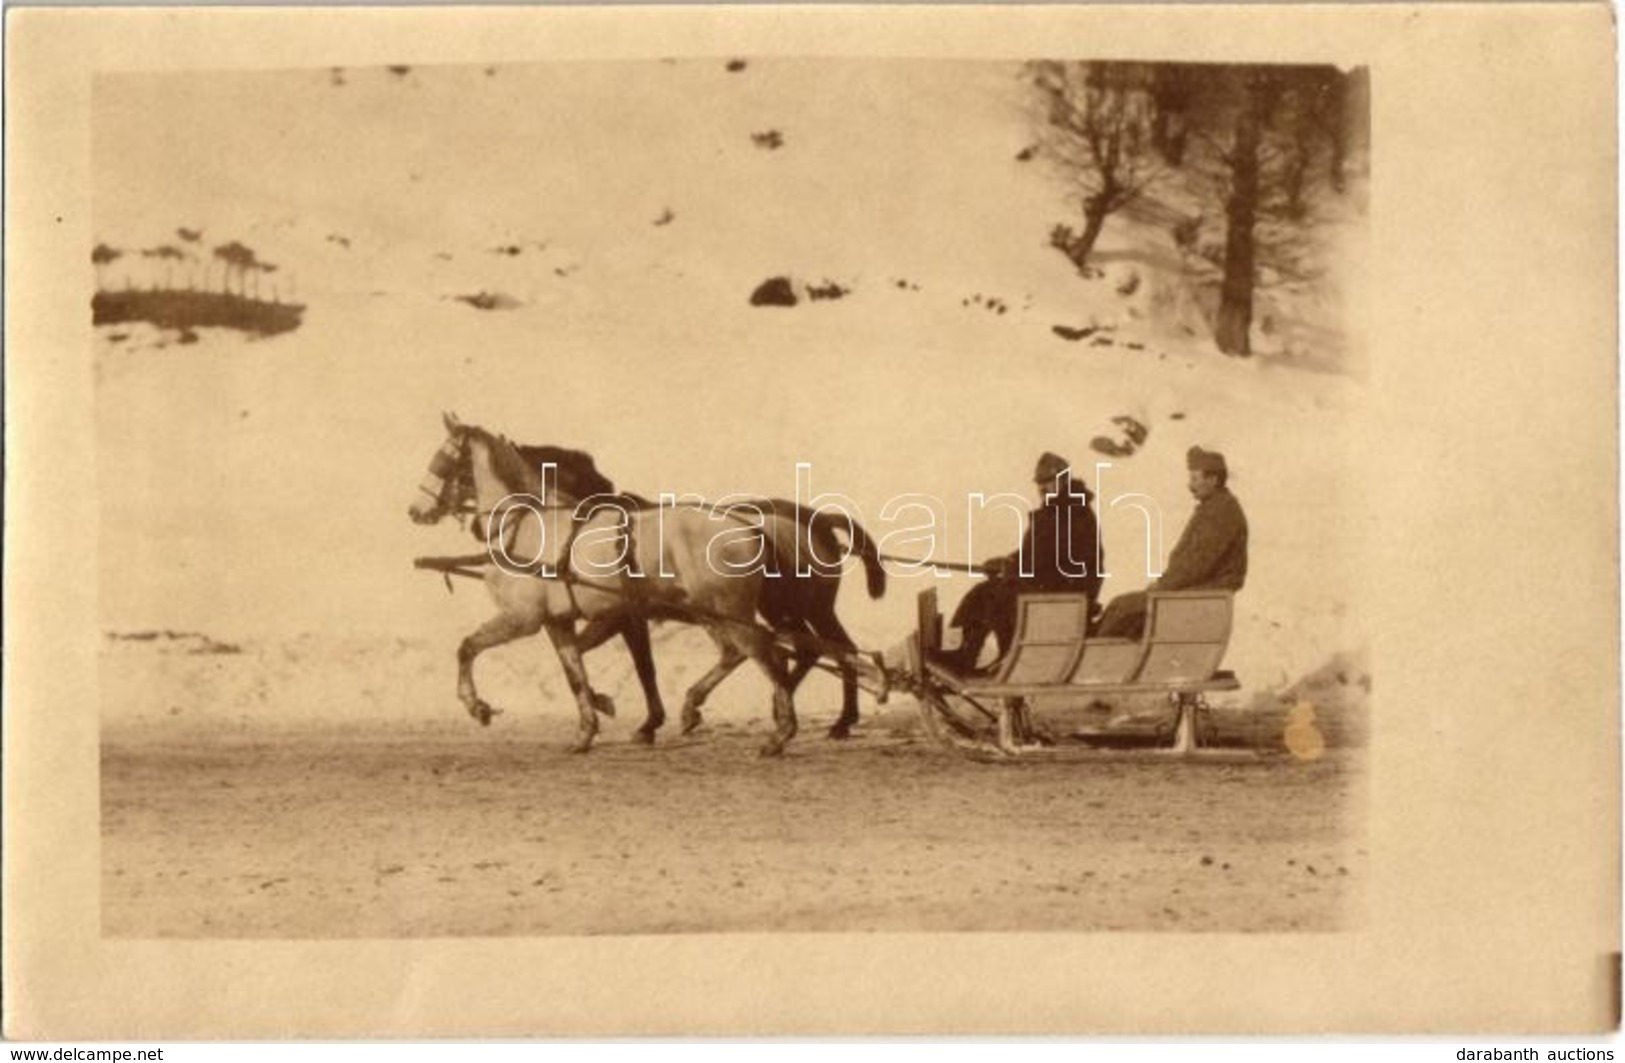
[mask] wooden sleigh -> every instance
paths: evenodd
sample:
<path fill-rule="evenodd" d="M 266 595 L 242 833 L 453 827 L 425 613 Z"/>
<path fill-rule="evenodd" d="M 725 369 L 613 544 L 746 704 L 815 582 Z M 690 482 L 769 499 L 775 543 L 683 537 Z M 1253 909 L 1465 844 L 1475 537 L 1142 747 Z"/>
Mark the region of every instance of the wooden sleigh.
<path fill-rule="evenodd" d="M 1032 594 L 1019 597 L 1015 635 L 1009 650 L 992 674 L 961 674 L 942 663 L 943 622 L 934 588 L 919 595 L 917 630 L 905 646 L 906 670 L 929 732 L 955 750 L 980 759 L 1020 756 L 1079 758 L 1092 754 L 1118 756 L 1130 751 L 1194 759 L 1257 759 L 1255 751 L 1212 748 L 1208 693 L 1240 689 L 1235 674 L 1220 669 L 1231 633 L 1233 593 L 1222 589 L 1149 593 L 1144 635 L 1139 640 L 1088 637 L 1089 598 L 1081 594 Z M 1145 694 L 1165 696 L 1174 707 L 1168 722 L 1136 740 L 1082 729 L 1059 735 L 1034 721 L 1109 698 Z"/>

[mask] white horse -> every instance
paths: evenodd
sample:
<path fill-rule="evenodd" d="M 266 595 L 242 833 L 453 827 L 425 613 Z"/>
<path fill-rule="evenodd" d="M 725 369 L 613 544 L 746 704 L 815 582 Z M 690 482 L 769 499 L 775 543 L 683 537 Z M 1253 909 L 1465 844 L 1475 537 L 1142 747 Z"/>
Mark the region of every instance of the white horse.
<path fill-rule="evenodd" d="M 590 688 L 575 623 L 654 615 L 679 617 L 705 625 L 718 645 L 756 662 L 771 683 L 775 731 L 760 752 L 779 756 L 798 728 L 790 688 L 770 631 L 753 623 L 765 576 L 763 563 L 768 547 L 760 526 L 697 506 L 629 510 L 609 507 L 578 515 L 578 500 L 538 476 L 505 438 L 447 416 L 443 417 L 448 436 L 433 458 L 409 514 L 416 523 L 433 523 L 458 509 L 460 493 L 471 489 L 476 502 L 475 531 L 526 565 L 489 565 L 483 578 L 499 612 L 459 644 L 458 695 L 469 714 L 485 723 L 496 710 L 479 698 L 472 676 L 473 662 L 482 651 L 546 629 L 577 702 L 580 728 L 571 752 L 587 752 L 597 731 L 597 712 L 611 709 L 608 699 Z"/>

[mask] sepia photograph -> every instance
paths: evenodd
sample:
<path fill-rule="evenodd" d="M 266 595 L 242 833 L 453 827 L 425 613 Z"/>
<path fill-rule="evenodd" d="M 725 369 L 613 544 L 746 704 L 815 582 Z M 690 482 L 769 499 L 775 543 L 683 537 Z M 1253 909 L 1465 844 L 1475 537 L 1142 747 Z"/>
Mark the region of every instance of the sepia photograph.
<path fill-rule="evenodd" d="M 151 984 L 123 1029 L 159 1036 L 1382 1032 L 1475 1028 L 1603 1029 L 1618 1023 L 1618 636 L 1612 133 L 1607 19 L 1575 4 L 1501 15 L 1467 6 L 1369 11 L 1094 10 L 103 12 L 13 20 L 11 85 L 49 86 L 32 107 L 12 99 L 7 373 L 8 613 L 33 618 L 7 657 L 8 1029 L 105 1031 L 65 986 Z M 1525 574 L 1526 548 L 1612 578 Z"/>
<path fill-rule="evenodd" d="M 1369 73 L 1330 66 L 797 59 L 700 60 L 105 75 L 93 84 L 95 378 L 101 521 L 102 931 L 114 937 L 285 937 L 959 930 L 1334 931 L 1357 923 L 1367 860 L 1360 803 L 1374 679 L 1354 594 L 1348 417 L 1367 397 L 1357 297 L 1366 259 Z"/>

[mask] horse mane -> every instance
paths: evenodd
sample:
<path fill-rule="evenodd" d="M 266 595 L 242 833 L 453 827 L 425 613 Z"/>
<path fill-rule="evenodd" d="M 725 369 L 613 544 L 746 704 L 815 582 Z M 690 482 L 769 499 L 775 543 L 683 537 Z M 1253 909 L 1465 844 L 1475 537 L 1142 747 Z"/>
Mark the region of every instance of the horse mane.
<path fill-rule="evenodd" d="M 588 452 L 552 445 L 535 445 L 515 444 L 515 449 L 526 464 L 539 475 L 543 464 L 552 464 L 557 468 L 559 475 L 558 486 L 563 493 L 579 498 L 597 495 L 612 495 L 616 492 L 613 483 L 597 469 L 593 458 Z"/>
<path fill-rule="evenodd" d="M 537 445 L 515 444 L 515 450 L 538 476 L 543 464 L 552 463 L 558 471 L 558 487 L 561 493 L 577 500 L 602 497 L 618 501 L 623 509 L 638 510 L 655 508 L 655 503 L 635 493 L 617 491 L 613 482 L 596 468 L 595 460 L 589 452 L 553 445 Z"/>
<path fill-rule="evenodd" d="M 467 426 L 465 430 L 484 444 L 490 456 L 492 472 L 504 486 L 513 492 L 533 493 L 541 487 L 539 473 L 527 465 L 512 443 L 504 437 L 477 426 Z"/>

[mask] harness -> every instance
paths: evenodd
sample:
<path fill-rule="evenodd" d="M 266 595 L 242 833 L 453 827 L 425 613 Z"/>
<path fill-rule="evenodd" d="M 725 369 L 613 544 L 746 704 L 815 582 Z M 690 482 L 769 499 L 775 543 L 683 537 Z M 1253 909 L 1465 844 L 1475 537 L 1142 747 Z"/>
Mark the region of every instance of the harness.
<path fill-rule="evenodd" d="M 507 573 L 561 581 L 567 592 L 572 620 L 586 617 L 577 597 L 577 585 L 587 584 L 594 592 L 616 596 L 635 608 L 647 599 L 646 574 L 638 563 L 637 540 L 629 520 L 618 525 L 624 544 L 620 552 L 624 567 L 618 586 L 587 582 L 569 564 L 576 539 L 600 509 L 611 508 L 623 514 L 653 508 L 652 504 L 632 494 L 611 495 L 622 505 L 598 505 L 583 516 L 579 504 L 550 503 L 534 495 L 523 496 L 523 506 L 517 502 L 481 510 L 473 500 L 476 491 L 468 448 L 467 432 L 447 441 L 431 460 L 428 473 L 441 482 L 438 492 L 421 483 L 420 488 L 443 511 L 452 514 L 462 526 L 466 520 L 474 536 L 488 545 L 484 553 L 445 558 L 418 558 L 416 566 L 441 571 L 450 589 L 450 574 L 483 579 L 479 569 L 496 564 L 490 545 L 490 520 L 501 512 L 501 555 L 508 559 L 522 520 L 509 527 L 505 516 L 515 508 L 533 512 L 568 511 L 573 515 L 560 554 L 562 561 L 551 574 L 533 566 L 498 565 Z M 717 615 L 690 605 L 673 605 L 698 621 L 738 623 L 737 619 Z M 758 541 L 765 542 L 765 530 L 754 526 Z"/>
<path fill-rule="evenodd" d="M 549 503 L 534 495 L 524 496 L 520 501 L 483 510 L 469 500 L 475 491 L 467 457 L 466 439 L 449 455 L 444 447 L 431 462 L 430 472 L 444 481 L 440 494 L 421 488 L 443 505 L 448 486 L 455 484 L 460 500 L 453 512 L 461 524 L 466 517 L 473 534 L 483 542 L 490 543 L 490 519 L 501 513 L 501 557 L 509 560 L 523 520 L 508 523 L 507 517 L 515 508 L 525 512 L 569 511 L 572 517 L 558 554 L 561 560 L 550 574 L 539 569 L 540 561 L 522 566 L 499 565 L 504 571 L 557 581 L 565 587 L 572 619 L 586 617 L 577 595 L 577 587 L 586 583 L 569 562 L 578 537 L 601 509 L 610 508 L 625 514 L 625 508 L 600 504 L 583 514 L 578 504 Z M 619 522 L 622 543 L 619 553 L 625 568 L 617 587 L 591 584 L 592 591 L 610 594 L 636 605 L 646 598 L 643 570 L 638 562 L 637 541 L 629 521 Z M 489 546 L 486 553 L 451 559 L 459 574 L 478 575 L 467 571 L 468 566 L 496 564 Z M 625 495 L 617 498 L 637 503 Z"/>

